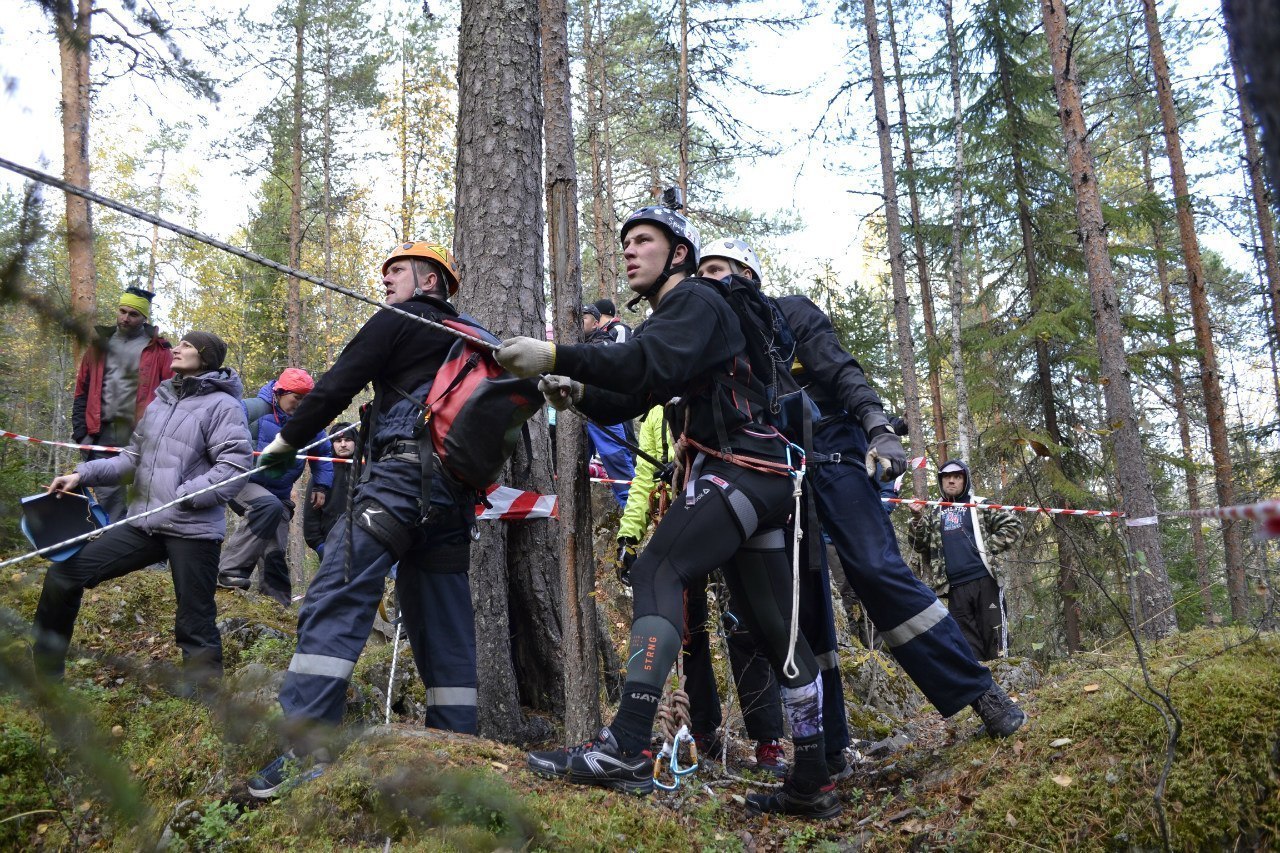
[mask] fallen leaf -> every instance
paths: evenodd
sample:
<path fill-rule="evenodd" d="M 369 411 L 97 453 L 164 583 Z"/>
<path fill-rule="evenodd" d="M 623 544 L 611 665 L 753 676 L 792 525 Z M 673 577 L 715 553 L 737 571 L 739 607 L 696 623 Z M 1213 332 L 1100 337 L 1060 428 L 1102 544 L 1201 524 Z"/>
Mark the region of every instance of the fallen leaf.
<path fill-rule="evenodd" d="M 1013 748 L 1015 755 L 1021 755 L 1023 749 L 1023 745 L 1021 741 L 1015 741 Z"/>
<path fill-rule="evenodd" d="M 496 769 L 501 771 L 505 771 L 509 770 L 509 765 L 503 763 L 495 760 L 491 761 L 491 766 Z"/>
<path fill-rule="evenodd" d="M 123 737 L 124 733 L 124 728 L 118 724 L 113 726 L 111 730 L 112 736 L 118 738 Z"/>
<path fill-rule="evenodd" d="M 1062 787 L 1068 787 L 1072 785 L 1074 781 L 1072 777 L 1065 775 L 1056 775 L 1051 777 L 1053 782 Z"/>
<path fill-rule="evenodd" d="M 1017 826 L 1018 822 L 1011 812 L 1006 812 L 1005 820 L 1008 826 L 1013 827 Z"/>
<path fill-rule="evenodd" d="M 1100 685 L 1096 683 L 1092 683 L 1086 685 L 1082 688 L 1084 693 L 1091 693 L 1096 692 L 1100 689 Z"/>
<path fill-rule="evenodd" d="M 1062 737 L 1053 740 L 1048 744 L 1052 748 L 1056 748 L 1066 746 L 1073 743 L 1072 738 Z"/>
<path fill-rule="evenodd" d="M 913 818 L 904 822 L 903 822 L 899 828 L 902 833 L 915 834 L 921 830 L 922 826 L 921 822 L 917 819 Z"/>
<path fill-rule="evenodd" d="M 731 794 L 732 798 L 737 804 L 745 806 L 746 804 L 746 798 L 739 794 Z"/>

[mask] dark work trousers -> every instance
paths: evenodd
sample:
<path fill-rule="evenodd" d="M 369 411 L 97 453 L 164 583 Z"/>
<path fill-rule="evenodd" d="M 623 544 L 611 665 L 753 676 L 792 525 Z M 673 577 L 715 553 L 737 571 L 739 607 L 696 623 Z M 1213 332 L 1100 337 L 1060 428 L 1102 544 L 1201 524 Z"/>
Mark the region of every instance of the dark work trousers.
<path fill-rule="evenodd" d="M 731 672 L 737 690 L 747 735 L 753 742 L 772 741 L 783 737 L 781 694 L 768 659 L 760 649 L 755 637 L 742 625 L 738 624 L 736 616 L 726 615 L 725 631 Z M 684 670 L 689 698 L 692 733 L 699 736 L 711 736 L 722 724 L 721 706 L 710 648 L 710 628 L 705 578 L 690 583 L 687 593 L 687 640 L 684 645 Z M 728 614 L 732 613 L 731 599 L 725 594 L 722 604 Z"/>
<path fill-rule="evenodd" d="M 128 499 L 126 485 L 103 485 L 92 487 L 95 499 L 108 515 L 110 523 L 120 521 L 126 516 Z M 132 438 L 133 424 L 127 421 L 114 420 L 102 423 L 99 435 L 86 437 L 86 443 L 124 448 Z M 110 457 L 118 454 L 98 451 L 83 451 L 86 460 Z"/>
<path fill-rule="evenodd" d="M 291 500 L 280 498 L 258 483 L 246 482 L 232 503 L 232 509 L 243 517 L 243 521 L 226 540 L 220 559 L 220 571 L 224 581 L 239 578 L 247 581 L 259 560 L 269 556 L 263 562 L 263 572 L 259 582 L 260 591 L 287 604 L 292 590 L 285 556 L 290 522 L 293 516 L 294 505 Z"/>
<path fill-rule="evenodd" d="M 426 725 L 466 733 L 476 732 L 476 651 L 473 612 L 468 580 L 470 529 L 466 513 L 475 511 L 452 490 L 441 472 L 433 479 L 432 504 L 437 514 L 429 524 L 421 525 L 420 496 L 421 471 L 418 459 L 395 456 L 374 462 L 368 479 L 356 485 L 348 512 L 356 517 L 340 516 L 326 539 L 323 560 L 300 609 L 297 647 L 279 697 L 288 717 L 330 724 L 341 722 L 350 675 L 370 633 L 389 569 L 399 560 L 396 582 L 405 627 L 427 695 Z M 389 544 L 385 531 L 394 527 L 402 538 L 399 545 Z"/>
<path fill-rule="evenodd" d="M 112 529 L 86 544 L 73 558 L 61 563 L 52 563 L 46 575 L 35 616 L 33 650 L 38 668 L 57 678 L 64 672 L 66 654 L 84 591 L 167 558 L 174 585 L 177 605 L 174 629 L 176 641 L 181 650 L 187 679 L 194 687 L 219 678 L 222 672 L 222 647 L 216 623 L 215 592 L 220 541 L 208 539 L 189 539 L 178 536 L 151 535 L 129 524 Z"/>
<path fill-rule="evenodd" d="M 823 687 L 823 722 L 827 755 L 834 756 L 848 746 L 850 741 L 839 660 L 829 569 L 820 531 L 806 531 L 800 547 L 799 574 L 800 589 L 799 626 L 813 653 L 820 671 Z M 819 566 L 810 566 L 809 535 L 818 536 Z"/>
<path fill-rule="evenodd" d="M 977 580 L 950 587 L 948 598 L 948 609 L 958 623 L 975 656 L 980 660 L 987 661 L 1000 657 L 1002 651 L 1005 622 L 1001 589 L 994 578 L 988 575 Z"/>
<path fill-rule="evenodd" d="M 939 712 L 949 717 L 973 702 L 992 686 L 991 672 L 976 659 L 957 622 L 932 591 L 913 574 L 901 556 L 898 543 L 876 487 L 865 471 L 866 438 L 861 428 L 846 417 L 823 424 L 815 431 L 813 452 L 824 455 L 841 454 L 842 462 L 815 463 L 812 456 L 806 481 L 816 499 L 820 522 L 832 541 L 847 578 L 894 657 Z"/>

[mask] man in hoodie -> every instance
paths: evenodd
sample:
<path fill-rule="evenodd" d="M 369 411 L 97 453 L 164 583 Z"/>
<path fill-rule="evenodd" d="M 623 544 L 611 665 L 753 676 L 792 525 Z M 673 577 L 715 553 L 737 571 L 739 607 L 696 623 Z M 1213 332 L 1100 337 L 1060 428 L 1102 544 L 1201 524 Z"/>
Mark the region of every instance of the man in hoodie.
<path fill-rule="evenodd" d="M 1009 549 L 1020 537 L 1020 524 L 1015 513 L 1008 510 L 980 510 L 976 507 L 930 507 L 927 514 L 920 505 L 909 504 L 913 516 L 909 528 L 909 543 L 926 561 L 941 560 L 946 575 L 938 594 L 947 597 L 949 610 L 959 624 L 976 657 L 984 662 L 1007 654 L 1007 634 L 1001 578 L 995 557 Z M 971 493 L 969 466 L 958 460 L 947 460 L 939 470 L 938 479 L 943 501 L 980 504 L 986 499 Z"/>
<path fill-rule="evenodd" d="M 129 442 L 135 425 L 154 398 L 159 384 L 173 376 L 171 346 L 149 322 L 153 293 L 131 285 L 122 293 L 117 309 L 115 326 L 97 326 L 98 337 L 85 352 L 77 372 L 72 413 L 72 434 L 76 443 L 123 446 Z M 93 489 L 98 501 L 113 522 L 124 517 L 127 499 L 125 486 L 103 486 Z M 90 451 L 86 460 L 116 455 Z"/>
<path fill-rule="evenodd" d="M 348 508 L 350 493 L 354 484 L 353 464 L 340 462 L 333 465 L 333 485 L 318 503 L 313 497 L 321 488 L 314 477 L 308 487 L 307 500 L 304 506 L 303 527 L 304 542 L 323 560 L 324 554 L 324 543 L 334 525 Z M 338 459 L 353 460 L 357 452 L 356 433 L 350 422 L 340 421 L 331 425 L 329 435 L 334 457 Z"/>
<path fill-rule="evenodd" d="M 258 473 L 249 478 L 230 506 L 245 520 L 228 539 L 223 549 L 219 567 L 218 586 L 248 590 L 255 565 L 262 558 L 264 566 L 259 586 L 261 592 L 286 607 L 292 602 L 292 587 L 285 555 L 289 525 L 294 513 L 292 490 L 304 467 L 303 461 L 298 460 L 280 477 L 274 480 Z M 254 398 L 243 402 L 255 451 L 261 451 L 273 441 L 315 384 L 307 371 L 288 367 L 278 378 L 263 385 Z M 316 507 L 322 507 L 333 482 L 334 471 L 332 462 L 311 460 L 313 487 L 310 499 Z M 332 450 L 326 442 L 317 448 L 317 456 L 329 456 Z M 308 440 L 308 444 L 325 437 L 322 430 Z"/>
<path fill-rule="evenodd" d="M 223 366 L 227 345 L 213 333 L 191 331 L 172 350 L 173 378 L 163 382 L 124 450 L 115 456 L 81 463 L 73 473 L 55 477 L 48 489 L 61 493 L 82 487 L 133 481 L 139 485 L 128 508 L 132 517 L 180 499 L 176 505 L 112 529 L 86 544 L 73 558 L 49 566 L 34 617 L 33 653 L 37 668 L 51 678 L 61 678 L 83 591 L 167 558 L 176 594 L 175 638 L 182 651 L 187 686 L 195 691 L 217 680 L 222 674 L 222 654 L 214 594 L 219 550 L 226 528 L 224 505 L 236 494 L 241 483 L 231 480 L 253 466 L 241 403 L 242 384 L 236 372 Z"/>
<path fill-rule="evenodd" d="M 628 435 L 626 424 L 602 425 L 588 420 L 586 427 L 588 435 L 595 453 L 599 458 L 611 482 L 609 486 L 620 508 L 625 511 L 627 506 L 630 484 L 634 476 L 635 466 L 633 455 L 625 442 L 633 442 L 633 437 Z M 616 342 L 601 323 L 601 312 L 595 305 L 589 304 L 582 307 L 581 312 L 583 327 L 584 343 L 607 345 Z"/>

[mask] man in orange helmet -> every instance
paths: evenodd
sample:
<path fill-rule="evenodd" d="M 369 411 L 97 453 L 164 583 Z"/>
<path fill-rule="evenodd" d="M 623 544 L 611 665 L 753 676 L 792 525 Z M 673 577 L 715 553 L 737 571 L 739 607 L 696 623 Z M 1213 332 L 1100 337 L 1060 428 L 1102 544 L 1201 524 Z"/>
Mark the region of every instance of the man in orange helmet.
<path fill-rule="evenodd" d="M 243 517 L 243 521 L 224 543 L 219 563 L 218 585 L 225 588 L 249 589 L 254 566 L 262 559 L 264 567 L 258 586 L 261 592 L 287 608 L 292 602 L 292 588 L 286 553 L 289 524 L 294 514 L 293 487 L 303 471 L 303 463 L 299 460 L 279 479 L 269 479 L 257 473 L 252 476 L 230 504 L 232 510 Z M 264 384 L 254 397 L 243 401 L 254 451 L 261 451 L 276 437 L 315 384 L 306 370 L 288 367 L 275 379 Z M 313 484 L 312 502 L 322 507 L 334 475 L 332 462 L 312 460 L 310 464 Z M 330 456 L 328 443 L 318 448 L 318 456 Z M 308 443 L 325 437 L 322 430 L 308 439 Z"/>
<path fill-rule="evenodd" d="M 421 403 L 456 339 L 445 332 L 398 313 L 404 312 L 437 322 L 460 315 L 448 300 L 460 286 L 455 260 L 447 249 L 423 241 L 397 244 L 381 267 L 386 302 L 400 310 L 380 310 L 361 328 L 259 458 L 258 469 L 267 476 L 284 474 L 295 463 L 296 449 L 345 410 L 357 393 L 372 382 L 375 393 L 362 427 L 361 453 L 366 461 L 350 498 L 351 509 L 335 523 L 325 541 L 323 560 L 299 611 L 297 648 L 278 697 L 293 735 L 286 751 L 247 783 L 252 797 L 273 798 L 298 781 L 318 774 L 328 760 L 325 729 L 341 722 L 351 673 L 370 633 L 389 569 L 399 561 L 396 583 L 404 624 L 426 692 L 426 726 L 468 733 L 476 732 L 476 655 L 473 613 L 468 580 L 470 533 L 475 523 L 474 496 L 443 470 L 431 478 L 426 496 L 419 436 Z"/>

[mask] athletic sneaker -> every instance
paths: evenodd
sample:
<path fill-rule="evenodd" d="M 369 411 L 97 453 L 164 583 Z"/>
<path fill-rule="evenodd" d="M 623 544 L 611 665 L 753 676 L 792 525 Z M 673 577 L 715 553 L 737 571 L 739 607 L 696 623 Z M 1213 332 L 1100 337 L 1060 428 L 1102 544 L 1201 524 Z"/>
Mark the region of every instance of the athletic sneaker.
<path fill-rule="evenodd" d="M 829 776 L 829 780 L 833 785 L 849 778 L 853 775 L 854 769 L 852 765 L 847 759 L 843 751 L 826 757 L 827 772 Z"/>
<path fill-rule="evenodd" d="M 1015 733 L 1028 719 L 1026 713 L 1014 703 L 999 685 L 993 682 L 992 687 L 978 698 L 971 706 L 981 718 L 989 736 L 995 738 L 1006 738 Z"/>
<path fill-rule="evenodd" d="M 754 814 L 782 814 L 820 820 L 830 819 L 839 815 L 843 809 L 835 791 L 835 783 L 830 783 L 811 793 L 802 793 L 793 786 L 792 779 L 787 779 L 780 790 L 770 793 L 756 793 L 747 795 L 746 802 L 748 810 Z"/>
<path fill-rule="evenodd" d="M 720 762 L 723 752 L 723 743 L 718 732 L 714 732 L 709 734 L 695 733 L 693 737 L 697 747 L 699 761 L 709 761 Z"/>
<path fill-rule="evenodd" d="M 558 750 L 528 753 L 528 767 L 541 775 L 564 779 L 575 784 L 596 785 L 635 794 L 646 794 L 652 792 L 654 764 L 651 752 L 645 750 L 631 757 L 625 757 L 608 726 L 602 728 L 595 739 L 576 746 Z"/>
<path fill-rule="evenodd" d="M 300 758 L 290 749 L 258 772 L 248 783 L 248 791 L 254 798 L 265 799 L 281 796 L 298 785 L 316 778 L 321 775 L 328 766 L 328 762 L 320 760 L 314 755 Z"/>
<path fill-rule="evenodd" d="M 785 777 L 787 772 L 787 765 L 782 744 L 778 740 L 759 741 L 755 749 L 756 770 L 767 773 L 779 778 Z"/>

